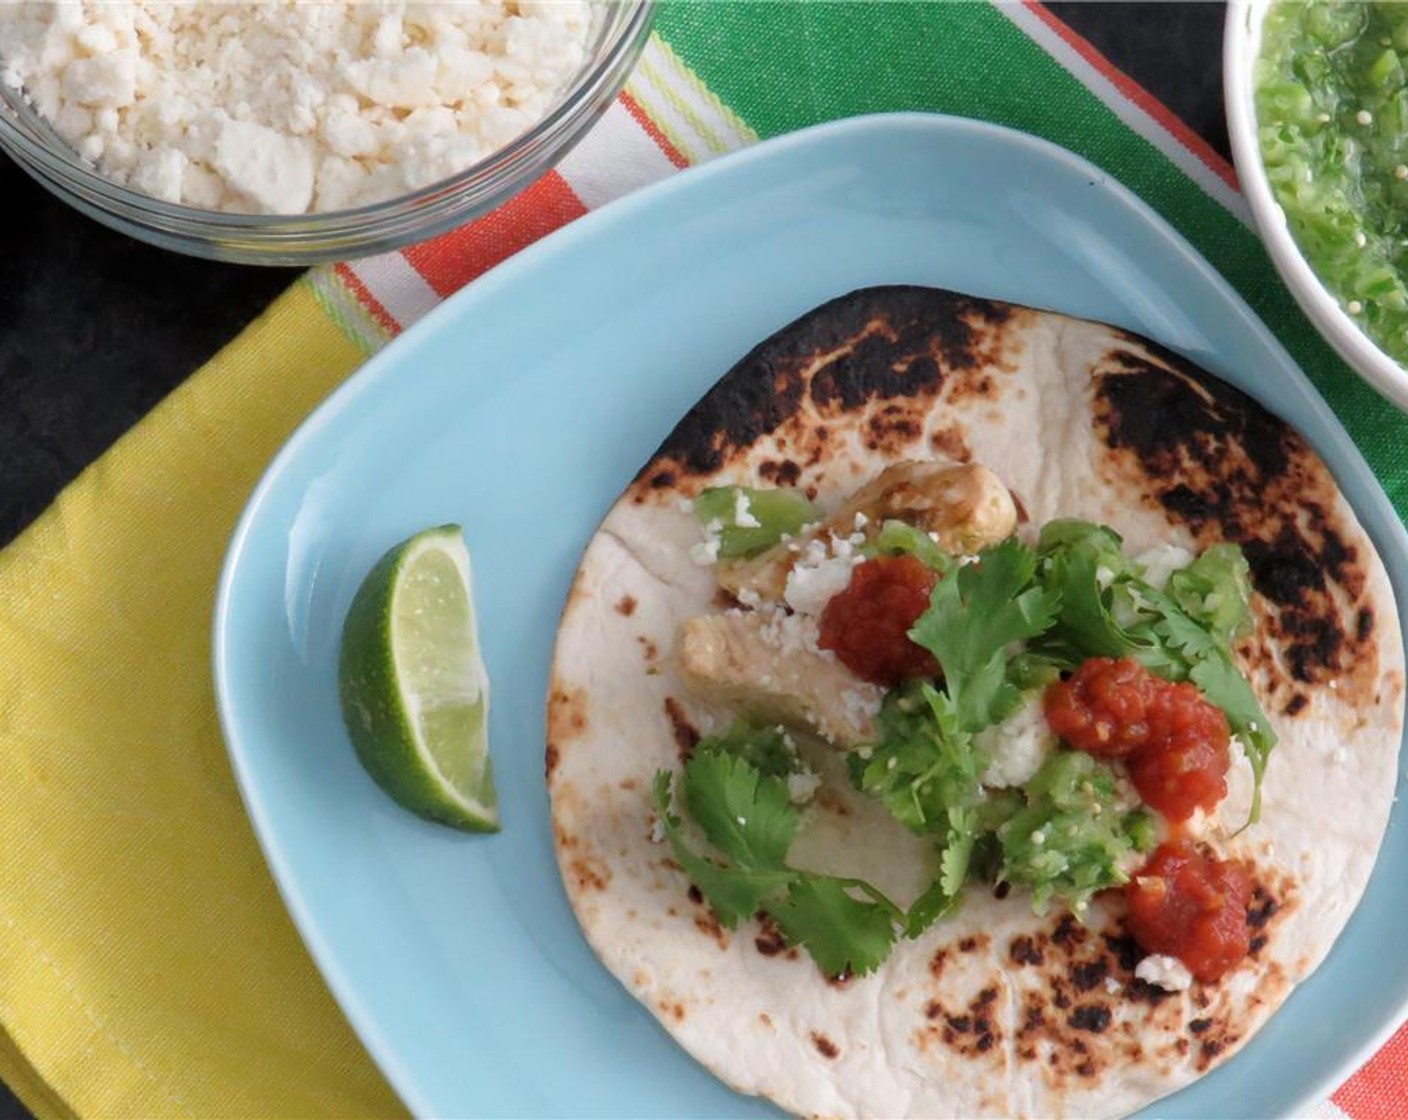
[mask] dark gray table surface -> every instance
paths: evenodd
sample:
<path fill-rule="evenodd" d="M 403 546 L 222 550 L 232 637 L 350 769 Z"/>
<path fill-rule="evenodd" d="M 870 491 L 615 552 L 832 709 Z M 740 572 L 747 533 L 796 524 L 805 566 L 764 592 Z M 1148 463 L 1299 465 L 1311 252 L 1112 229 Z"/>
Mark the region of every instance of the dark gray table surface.
<path fill-rule="evenodd" d="M 294 278 L 294 271 L 224 265 L 180 257 L 127 239 L 74 212 L 47 194 L 7 160 L 0 159 L 0 196 L 8 226 L 0 236 L 0 547 L 22 531 L 75 476 L 236 333 Z M 1047 6 L 1225 155 L 1228 147 L 1221 97 L 1221 3 L 1075 2 Z M 0 1120 L 30 1116 L 20 1103 L 0 1084 Z"/>

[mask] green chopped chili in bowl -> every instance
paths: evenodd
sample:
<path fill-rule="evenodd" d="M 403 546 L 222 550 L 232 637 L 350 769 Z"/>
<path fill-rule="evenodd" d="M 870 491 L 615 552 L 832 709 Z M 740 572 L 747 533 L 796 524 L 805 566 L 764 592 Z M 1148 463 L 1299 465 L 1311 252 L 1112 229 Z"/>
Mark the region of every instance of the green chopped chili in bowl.
<path fill-rule="evenodd" d="M 1346 360 L 1397 405 L 1408 410 L 1408 200 L 1408 4 L 1282 0 L 1248 0 L 1229 7 L 1225 73 L 1229 127 L 1241 185 L 1274 263 L 1301 307 Z"/>

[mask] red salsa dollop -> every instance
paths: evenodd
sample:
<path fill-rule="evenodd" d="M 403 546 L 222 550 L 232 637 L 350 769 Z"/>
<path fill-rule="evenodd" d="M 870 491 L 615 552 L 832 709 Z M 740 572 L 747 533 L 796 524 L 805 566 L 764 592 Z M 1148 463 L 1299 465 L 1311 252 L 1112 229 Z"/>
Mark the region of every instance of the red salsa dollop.
<path fill-rule="evenodd" d="M 1069 679 L 1051 684 L 1044 695 L 1044 712 L 1053 730 L 1069 745 L 1104 758 L 1125 758 L 1130 778 L 1144 801 L 1174 823 L 1186 821 L 1197 808 L 1210 812 L 1226 794 L 1226 775 L 1229 768 L 1230 730 L 1224 713 L 1206 700 L 1192 683 L 1170 683 L 1156 676 L 1132 659 L 1091 658 L 1083 663 Z"/>
<path fill-rule="evenodd" d="M 819 645 L 836 653 L 838 659 L 862 679 L 890 688 L 909 678 L 938 676 L 940 669 L 932 654 L 909 639 L 907 632 L 927 607 L 938 575 L 910 554 L 871 558 L 854 567 L 848 586 L 829 600 L 821 615 Z"/>
<path fill-rule="evenodd" d="M 1250 937 L 1247 908 L 1252 892 L 1250 877 L 1240 864 L 1220 860 L 1206 854 L 1188 840 L 1162 844 L 1142 869 L 1124 887 L 1129 932 L 1146 952 L 1177 957 L 1199 981 L 1215 981 L 1248 955 Z"/>

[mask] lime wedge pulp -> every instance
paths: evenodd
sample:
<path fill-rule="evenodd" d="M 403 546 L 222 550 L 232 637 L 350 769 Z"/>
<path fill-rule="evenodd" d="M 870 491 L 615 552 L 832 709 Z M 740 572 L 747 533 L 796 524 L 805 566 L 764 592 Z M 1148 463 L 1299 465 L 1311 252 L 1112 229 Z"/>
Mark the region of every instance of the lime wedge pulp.
<path fill-rule="evenodd" d="M 446 525 L 421 532 L 388 551 L 365 578 L 349 609 L 343 631 L 339 663 L 339 685 L 343 717 L 359 758 L 372 777 L 399 804 L 423 817 L 466 830 L 495 831 L 499 824 L 487 738 L 489 687 L 477 637 L 469 557 L 458 525 Z"/>

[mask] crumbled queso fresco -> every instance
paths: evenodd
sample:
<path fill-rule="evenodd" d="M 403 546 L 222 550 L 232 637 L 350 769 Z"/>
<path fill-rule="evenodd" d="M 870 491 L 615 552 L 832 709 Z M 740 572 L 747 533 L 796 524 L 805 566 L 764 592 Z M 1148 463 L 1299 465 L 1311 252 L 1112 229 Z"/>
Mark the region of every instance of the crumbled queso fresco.
<path fill-rule="evenodd" d="M 585 0 L 457 0 L 453 3 L 325 3 L 273 0 L 251 3 L 176 3 L 153 0 L 0 0 L 0 81 L 23 93 L 79 155 L 112 180 L 165 200 L 230 212 L 287 214 L 348 208 L 386 199 L 441 180 L 498 149 L 541 119 L 585 61 L 593 9 Z"/>

